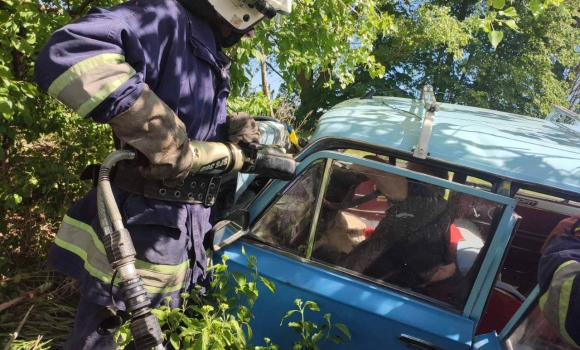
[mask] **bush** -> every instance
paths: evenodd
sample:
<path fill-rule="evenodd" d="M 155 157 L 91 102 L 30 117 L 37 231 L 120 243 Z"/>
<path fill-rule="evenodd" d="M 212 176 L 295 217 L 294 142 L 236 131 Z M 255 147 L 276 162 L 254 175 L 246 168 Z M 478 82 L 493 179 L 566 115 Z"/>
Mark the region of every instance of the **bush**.
<path fill-rule="evenodd" d="M 175 349 L 230 349 L 234 350 L 255 349 L 272 350 L 280 348 L 265 337 L 263 346 L 251 346 L 252 337 L 251 320 L 254 316 L 251 311 L 259 295 L 258 284 L 262 284 L 273 294 L 276 290 L 273 282 L 259 275 L 257 268 L 257 259 L 253 256 L 247 256 L 242 246 L 242 254 L 246 257 L 251 273 L 247 275 L 237 272 L 230 272 L 227 267 L 228 256 L 222 255 L 222 264 L 217 264 L 207 269 L 215 275 L 210 290 L 201 296 L 197 289 L 181 295 L 184 300 L 182 307 L 170 309 L 166 304 L 153 311 L 162 327 L 165 340 Z M 302 349 L 313 350 L 318 349 L 317 343 L 321 341 L 345 342 L 339 335 L 331 335 L 332 326 L 329 313 L 324 316 L 326 323 L 319 326 L 305 319 L 305 309 L 312 311 L 320 311 L 316 303 L 309 301 L 304 303 L 300 300 L 295 300 L 298 309 L 288 311 L 282 320 L 281 327 L 285 319 L 297 312 L 302 318 L 297 322 L 289 322 L 288 326 L 299 333 L 300 337 L 294 344 L 294 350 Z M 128 345 L 132 339 L 127 321 L 118 331 L 116 335 L 120 342 L 120 350 Z M 350 339 L 348 328 L 342 324 L 333 325 Z"/>

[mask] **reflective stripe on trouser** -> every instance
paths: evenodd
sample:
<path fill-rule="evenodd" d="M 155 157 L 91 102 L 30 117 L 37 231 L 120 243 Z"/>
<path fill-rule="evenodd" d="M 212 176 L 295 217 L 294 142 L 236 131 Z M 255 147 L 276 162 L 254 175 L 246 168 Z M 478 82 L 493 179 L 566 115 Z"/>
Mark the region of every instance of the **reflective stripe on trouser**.
<path fill-rule="evenodd" d="M 75 254 L 83 260 L 85 270 L 92 276 L 105 283 L 110 284 L 112 279 L 113 273 L 106 256 L 103 244 L 99 239 L 91 226 L 66 215 L 55 240 L 55 244 L 64 249 Z M 137 271 L 142 277 L 148 292 L 153 294 L 160 293 L 168 293 L 180 290 L 185 287 L 189 264 L 188 260 L 178 265 L 167 265 L 153 264 L 145 261 L 137 260 L 135 264 Z M 119 279 L 116 279 L 113 284 L 118 287 Z"/>
<path fill-rule="evenodd" d="M 556 326 L 563 339 L 575 347 L 580 348 L 580 346 L 573 340 L 568 331 L 572 331 L 571 327 L 578 327 L 579 325 L 566 323 L 570 304 L 570 300 L 572 293 L 572 287 L 575 281 L 580 274 L 580 263 L 571 260 L 561 264 L 555 272 L 552 278 L 549 289 L 544 293 L 540 299 L 540 307 L 543 313 L 550 323 Z M 576 283 L 580 283 L 579 279 Z"/>

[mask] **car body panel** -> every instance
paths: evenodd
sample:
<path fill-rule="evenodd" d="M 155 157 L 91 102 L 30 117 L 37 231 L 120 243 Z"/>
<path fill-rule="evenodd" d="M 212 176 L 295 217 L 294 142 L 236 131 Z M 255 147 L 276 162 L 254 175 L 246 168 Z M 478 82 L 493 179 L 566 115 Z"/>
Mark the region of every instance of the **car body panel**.
<path fill-rule="evenodd" d="M 498 350 L 502 349 L 498 340 L 497 335 L 494 331 L 493 333 L 486 334 L 475 337 L 473 344 L 472 350 Z"/>
<path fill-rule="evenodd" d="M 283 349 L 291 348 L 292 341 L 296 340 L 296 335 L 286 327 L 287 320 L 282 327 L 280 321 L 286 312 L 295 308 L 293 301 L 297 298 L 316 302 L 323 312 L 316 314 L 312 312 L 306 314 L 307 318 L 319 324 L 323 322 L 322 315 L 327 312 L 331 313 L 332 322 L 346 324 L 356 342 L 350 342 L 339 348 L 348 349 L 408 349 L 407 345 L 397 339 L 400 334 L 409 334 L 449 350 L 470 348 L 473 322 L 453 313 L 385 288 L 381 288 L 333 271 L 314 263 L 288 257 L 266 247 L 261 247 L 249 242 L 238 241 L 226 247 L 222 254 L 229 255 L 228 266 L 231 271 L 249 272 L 246 268 L 247 262 L 241 251 L 242 244 L 247 255 L 257 257 L 260 275 L 273 281 L 276 286 L 275 295 L 264 288 L 259 290 L 260 295 L 252 311 L 257 316 L 251 323 L 256 345 L 264 337 L 269 337 Z M 337 344 L 328 343 L 322 348 L 333 349 Z M 297 316 L 288 320 L 297 321 Z"/>
<path fill-rule="evenodd" d="M 440 108 L 436 113 L 428 150 L 430 158 L 493 174 L 527 183 L 533 183 L 575 193 L 580 192 L 580 150 L 577 133 L 545 120 L 479 108 L 441 103 Z M 422 125 L 422 119 L 410 111 L 422 104 L 415 100 L 390 97 L 375 97 L 371 99 L 355 99 L 342 102 L 331 109 L 320 118 L 317 128 L 310 142 L 314 143 L 325 138 L 339 138 L 352 139 L 397 150 L 411 154 L 418 141 Z"/>

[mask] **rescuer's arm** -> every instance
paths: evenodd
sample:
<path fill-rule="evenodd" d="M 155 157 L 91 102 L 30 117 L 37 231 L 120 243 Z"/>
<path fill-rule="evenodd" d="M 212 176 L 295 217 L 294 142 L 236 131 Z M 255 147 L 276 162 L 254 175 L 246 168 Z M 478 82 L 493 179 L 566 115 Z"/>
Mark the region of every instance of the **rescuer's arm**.
<path fill-rule="evenodd" d="M 185 127 L 174 112 L 149 89 L 144 82 L 145 74 L 146 50 L 133 32 L 123 21 L 113 18 L 106 12 L 91 14 L 55 32 L 37 58 L 35 68 L 35 78 L 41 88 L 83 117 L 111 125 L 113 131 L 121 141 L 130 145 L 145 155 L 150 163 L 143 171 L 143 175 L 151 179 L 166 180 L 173 184 L 186 176 L 193 160 Z"/>
<path fill-rule="evenodd" d="M 549 244 L 545 249 L 539 263 L 538 276 L 541 297 L 539 304 L 544 316 L 558 331 L 563 339 L 576 347 L 580 348 L 580 299 L 580 219 L 573 224 L 567 227 L 562 234 L 556 235 L 551 239 Z"/>

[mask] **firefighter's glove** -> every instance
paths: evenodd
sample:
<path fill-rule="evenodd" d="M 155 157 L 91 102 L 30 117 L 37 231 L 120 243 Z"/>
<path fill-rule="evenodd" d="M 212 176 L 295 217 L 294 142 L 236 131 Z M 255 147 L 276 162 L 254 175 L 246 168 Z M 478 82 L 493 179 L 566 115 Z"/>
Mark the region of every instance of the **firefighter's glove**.
<path fill-rule="evenodd" d="M 122 142 L 131 146 L 140 152 L 147 158 L 148 162 L 140 166 L 140 171 L 145 178 L 163 181 L 166 186 L 173 187 L 186 177 L 193 163 L 193 155 L 189 145 L 189 141 L 184 124 L 170 108 L 146 86 L 141 95 L 129 109 L 115 117 L 109 122 L 113 131 Z"/>
<path fill-rule="evenodd" d="M 227 122 L 229 135 L 229 139 L 231 142 L 238 143 L 241 141 L 247 143 L 259 143 L 260 139 L 260 134 L 258 126 L 255 120 L 251 116 L 251 115 L 245 112 L 235 112 L 227 116 Z"/>

